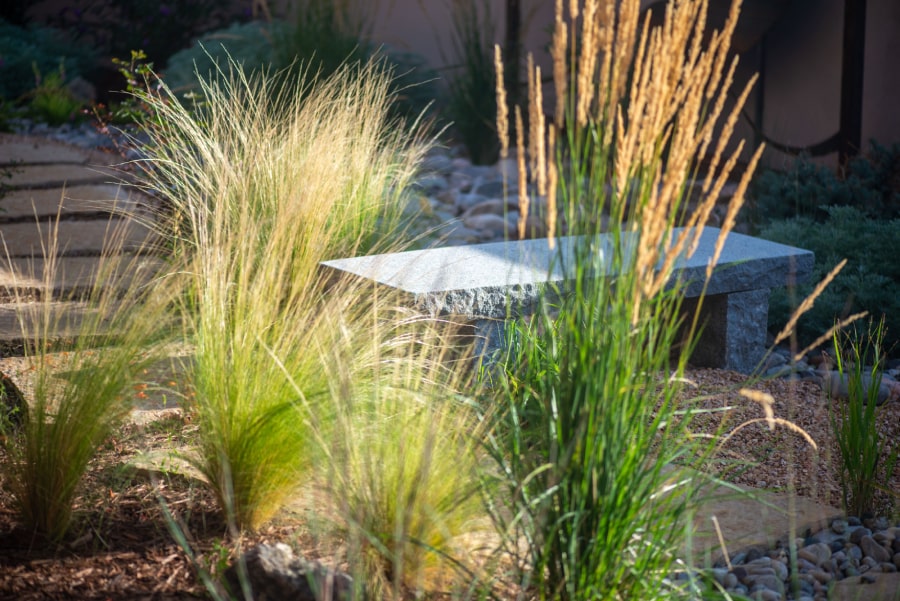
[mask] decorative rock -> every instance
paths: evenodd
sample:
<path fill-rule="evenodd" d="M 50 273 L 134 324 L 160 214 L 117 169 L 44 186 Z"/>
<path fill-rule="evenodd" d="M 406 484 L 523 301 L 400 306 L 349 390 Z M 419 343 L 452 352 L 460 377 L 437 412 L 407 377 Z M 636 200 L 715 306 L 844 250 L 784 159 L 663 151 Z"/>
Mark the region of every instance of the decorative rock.
<path fill-rule="evenodd" d="M 751 598 L 757 601 L 783 601 L 783 594 L 767 588 L 760 588 L 753 591 L 751 591 Z"/>
<path fill-rule="evenodd" d="M 830 558 L 832 553 L 830 546 L 824 543 L 816 543 L 802 548 L 798 552 L 798 557 L 803 559 L 817 566 L 821 566 L 823 562 Z"/>
<path fill-rule="evenodd" d="M 889 552 L 873 538 L 870 536 L 863 536 L 861 540 L 860 546 L 863 552 L 867 557 L 872 559 L 879 564 L 891 561 L 891 556 Z"/>
<path fill-rule="evenodd" d="M 739 584 L 737 576 L 733 573 L 729 572 L 725 576 L 722 582 L 721 581 L 722 586 L 729 590 L 735 589 Z"/>
<path fill-rule="evenodd" d="M 744 558 L 745 563 L 751 563 L 763 556 L 762 549 L 755 547 L 751 547 L 747 550 L 747 554 Z"/>
<path fill-rule="evenodd" d="M 275 601 L 285 599 L 291 599 L 295 601 L 350 601 L 353 597 L 353 581 L 348 575 L 295 556 L 289 546 L 279 543 L 275 545 L 260 544 L 244 554 L 242 561 L 246 567 L 246 576 L 253 591 L 256 601 Z M 241 588 L 238 564 L 232 564 L 225 573 L 225 579 L 232 592 L 239 592 Z"/>
<path fill-rule="evenodd" d="M 768 590 L 777 592 L 780 596 L 784 591 L 784 582 L 780 580 L 773 574 L 763 574 L 765 575 L 751 576 L 745 584 L 750 586 L 752 591 L 755 589 L 764 588 Z"/>
<path fill-rule="evenodd" d="M 822 382 L 823 390 L 832 398 L 840 400 L 847 400 L 849 397 L 849 378 L 847 374 L 842 374 L 836 371 L 822 372 Z M 881 381 L 877 392 L 876 405 L 881 405 L 889 399 L 892 395 L 893 389 L 887 382 Z M 872 375 L 863 373 L 862 378 L 864 390 L 867 391 L 874 385 Z"/>
<path fill-rule="evenodd" d="M 458 194 L 454 203 L 458 210 L 464 212 L 488 200 L 488 197 L 480 194 Z"/>
<path fill-rule="evenodd" d="M 836 534 L 844 534 L 848 527 L 848 522 L 843 519 L 834 519 L 831 525 L 831 530 Z"/>
<path fill-rule="evenodd" d="M 517 205 L 498 199 L 489 199 L 469 207 L 461 216 L 463 219 L 477 215 L 484 214 L 492 214 L 501 216 L 512 211 L 518 211 Z"/>
<path fill-rule="evenodd" d="M 862 527 L 858 527 L 853 529 L 852 529 L 849 540 L 852 544 L 859 545 L 861 540 L 865 536 L 871 536 L 872 532 L 868 528 Z"/>

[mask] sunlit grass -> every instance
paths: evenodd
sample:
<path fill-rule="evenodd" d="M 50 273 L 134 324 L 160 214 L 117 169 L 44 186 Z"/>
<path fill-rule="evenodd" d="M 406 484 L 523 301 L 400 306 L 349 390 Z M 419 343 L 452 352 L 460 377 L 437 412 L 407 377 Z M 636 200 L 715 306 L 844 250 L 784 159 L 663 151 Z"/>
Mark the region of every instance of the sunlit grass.
<path fill-rule="evenodd" d="M 17 282 L 13 282 L 26 356 L 34 368 L 34 383 L 30 405 L 19 426 L 2 437 L 6 448 L 5 483 L 12 494 L 21 519 L 29 529 L 51 541 L 60 541 L 72 526 L 74 501 L 85 473 L 99 446 L 120 426 L 133 407 L 127 396 L 145 365 L 153 361 L 158 350 L 156 346 L 167 327 L 163 309 L 165 300 L 151 283 L 152 277 L 142 256 L 121 254 L 125 232 L 111 228 L 93 276 L 92 286 L 82 302 L 61 306 L 60 301 L 72 300 L 54 294 L 60 267 L 58 261 L 58 215 L 46 235 L 44 247 L 43 299 L 26 303 Z M 117 285 L 128 277 L 128 286 Z"/>

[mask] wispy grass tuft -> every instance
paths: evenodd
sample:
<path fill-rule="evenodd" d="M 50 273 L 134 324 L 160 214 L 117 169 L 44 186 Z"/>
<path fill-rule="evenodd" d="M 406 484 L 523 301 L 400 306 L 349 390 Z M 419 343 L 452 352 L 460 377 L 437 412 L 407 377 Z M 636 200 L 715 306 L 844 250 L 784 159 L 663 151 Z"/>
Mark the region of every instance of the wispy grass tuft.
<path fill-rule="evenodd" d="M 159 343 L 167 328 L 164 312 L 165 299 L 151 282 L 153 273 L 140 255 L 122 254 L 125 230 L 110 228 L 103 254 L 99 259 L 86 297 L 77 301 L 54 294 L 61 268 L 58 262 L 58 215 L 43 243 L 43 297 L 38 302 L 26 302 L 16 282 L 12 285 L 20 308 L 19 317 L 27 357 L 34 367 L 33 397 L 17 428 L 2 437 L 8 460 L 2 467 L 21 519 L 36 534 L 54 542 L 62 540 L 72 527 L 74 503 L 83 477 L 97 449 L 125 419 L 133 407 L 126 399 L 128 389 L 145 367 L 157 357 Z"/>
<path fill-rule="evenodd" d="M 148 131 L 151 141 L 146 172 L 147 183 L 171 202 L 170 238 L 181 273 L 171 281 L 184 289 L 182 312 L 186 339 L 196 348 L 190 371 L 201 441 L 198 464 L 227 512 L 240 528 L 258 528 L 290 500 L 310 470 L 314 449 L 311 439 L 311 419 L 329 421 L 331 384 L 320 348 L 327 348 L 335 335 L 336 319 L 363 294 L 320 274 L 319 261 L 396 247 L 403 238 L 397 228 L 403 194 L 425 145 L 404 126 L 390 119 L 390 73 L 373 63 L 343 66 L 331 77 L 316 79 L 302 69 L 293 85 L 284 85 L 284 74 L 247 74 L 231 63 L 229 73 L 202 87 L 202 110 L 193 114 L 174 100 L 170 90 L 142 92 L 140 96 L 160 117 Z M 294 382 L 316 409 L 302 408 Z"/>
<path fill-rule="evenodd" d="M 388 299 L 375 298 L 360 312 L 358 306 L 348 313 L 337 337 L 315 351 L 322 354 L 329 383 L 330 419 L 313 419 L 313 430 L 323 456 L 317 478 L 332 501 L 336 520 L 330 522 L 341 539 L 347 541 L 347 561 L 364 592 L 374 598 L 395 598 L 407 587 L 417 590 L 444 590 L 474 570 L 458 540 L 483 513 L 478 494 L 477 457 L 484 420 L 479 407 L 464 393 L 470 360 L 451 357 L 449 349 L 459 345 L 452 333 L 453 327 L 392 306 Z M 303 404 L 311 414 L 322 415 L 318 403 L 302 394 Z"/>

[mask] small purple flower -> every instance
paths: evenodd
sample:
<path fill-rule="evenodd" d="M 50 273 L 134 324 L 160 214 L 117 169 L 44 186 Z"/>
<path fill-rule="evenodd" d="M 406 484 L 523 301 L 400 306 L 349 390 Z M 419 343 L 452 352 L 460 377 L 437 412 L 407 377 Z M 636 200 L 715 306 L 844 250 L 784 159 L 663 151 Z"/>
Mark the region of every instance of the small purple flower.
<path fill-rule="evenodd" d="M 167 17 L 171 15 L 174 11 L 167 5 L 164 4 L 160 5 L 159 10 L 160 14 Z"/>

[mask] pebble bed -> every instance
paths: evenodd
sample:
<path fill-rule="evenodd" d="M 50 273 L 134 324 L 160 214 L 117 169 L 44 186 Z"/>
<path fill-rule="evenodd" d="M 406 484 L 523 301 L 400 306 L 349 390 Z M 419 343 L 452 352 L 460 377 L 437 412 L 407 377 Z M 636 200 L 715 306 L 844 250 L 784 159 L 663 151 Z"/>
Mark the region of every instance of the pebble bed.
<path fill-rule="evenodd" d="M 860 519 L 856 517 L 833 519 L 830 527 L 803 538 L 797 538 L 792 543 L 796 551 L 793 559 L 790 547 L 781 543 L 769 550 L 750 548 L 730 558 L 730 566 L 724 559 L 713 567 L 712 574 L 718 585 L 731 593 L 743 594 L 760 601 L 778 601 L 788 599 L 799 601 L 825 601 L 828 597 L 829 583 L 847 578 L 856 578 L 860 584 L 873 583 L 876 573 L 892 573 L 900 570 L 900 524 L 891 526 L 885 518 Z"/>
<path fill-rule="evenodd" d="M 834 520 L 829 528 L 790 542 L 796 550 L 793 560 L 790 546 L 781 542 L 772 549 L 751 548 L 715 565 L 712 574 L 719 586 L 732 593 L 744 594 L 761 601 L 825 601 L 830 583 L 847 578 L 858 578 L 863 585 L 879 572 L 896 572 L 900 567 L 900 524 L 892 525 L 884 518 L 862 519 L 849 517 Z M 414 185 L 417 192 L 410 201 L 408 213 L 416 216 L 411 233 L 423 237 L 423 244 L 448 246 L 499 241 L 515 238 L 519 217 L 514 176 L 510 178 L 512 163 L 487 166 L 474 165 L 456 149 L 439 149 L 426 156 L 422 175 Z M 89 123 L 56 127 L 19 120 L 12 123 L 15 133 L 44 137 L 85 148 L 96 148 L 119 151 L 126 160 L 140 158 L 140 150 L 131 143 L 130 137 L 117 130 L 99 129 Z M 763 367 L 763 377 L 816 380 L 839 398 L 847 383 L 820 357 L 810 356 L 793 363 L 788 349 L 775 349 Z M 884 373 L 878 400 L 882 403 L 900 396 L 900 363 L 894 361 Z M 532 196 L 528 227 L 533 236 L 543 235 L 542 219 L 543 198 Z"/>

